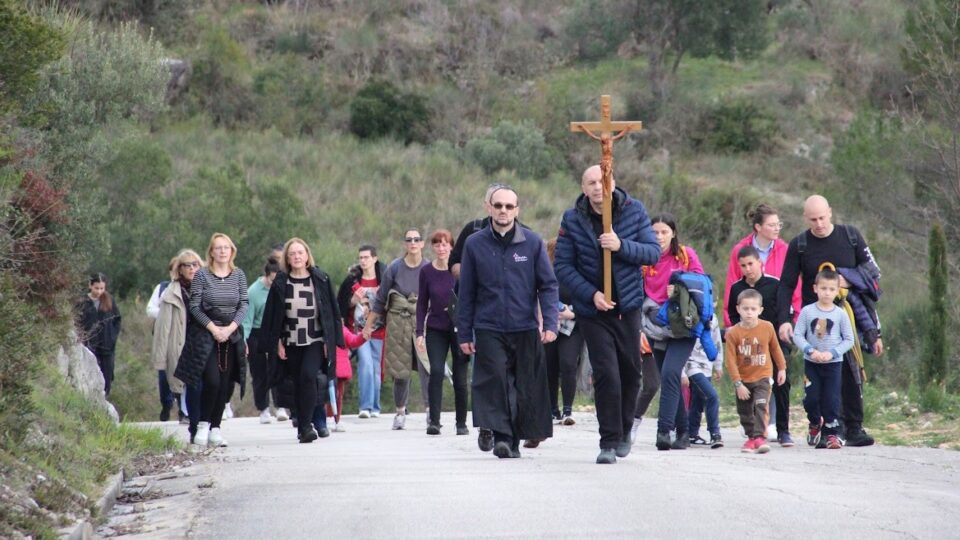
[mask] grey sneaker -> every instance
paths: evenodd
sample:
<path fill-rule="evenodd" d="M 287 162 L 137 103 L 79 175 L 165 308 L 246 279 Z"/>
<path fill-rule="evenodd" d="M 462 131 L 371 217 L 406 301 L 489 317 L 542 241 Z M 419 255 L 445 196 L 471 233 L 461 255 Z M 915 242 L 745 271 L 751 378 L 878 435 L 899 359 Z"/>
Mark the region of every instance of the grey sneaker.
<path fill-rule="evenodd" d="M 615 464 L 617 460 L 616 451 L 612 448 L 605 448 L 607 449 L 602 449 L 596 459 L 596 464 Z"/>
<path fill-rule="evenodd" d="M 393 430 L 400 430 L 404 429 L 405 423 L 405 414 L 397 414 L 394 419 L 392 427 Z"/>

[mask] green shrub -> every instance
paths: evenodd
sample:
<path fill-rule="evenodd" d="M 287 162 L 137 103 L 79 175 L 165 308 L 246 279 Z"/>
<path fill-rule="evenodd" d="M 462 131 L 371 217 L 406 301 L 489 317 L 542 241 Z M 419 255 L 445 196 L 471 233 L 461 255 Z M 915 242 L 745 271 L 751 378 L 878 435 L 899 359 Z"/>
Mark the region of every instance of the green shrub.
<path fill-rule="evenodd" d="M 110 400 L 115 406 L 123 421 L 152 421 L 157 419 L 160 409 L 158 388 L 157 371 L 153 368 L 151 360 L 153 329 L 153 320 L 146 316 L 145 308 L 148 298 L 144 296 L 131 298 L 121 301 L 119 307 L 123 316 L 123 332 L 117 342 L 114 383 L 111 390 Z"/>
<path fill-rule="evenodd" d="M 350 131 L 361 138 L 393 137 L 407 144 L 414 142 L 429 143 L 430 137 L 431 113 L 424 98 L 416 94 L 402 92 L 389 81 L 372 81 L 360 90 L 350 103 Z"/>
<path fill-rule="evenodd" d="M 250 86 L 249 63 L 242 45 L 232 38 L 223 27 L 214 27 L 206 30 L 197 48 L 191 57 L 193 68 L 189 89 L 184 99 L 190 113 L 204 112 L 208 113 L 216 125 L 234 127 L 251 119 L 253 108 L 253 98 Z"/>
<path fill-rule="evenodd" d="M 769 111 L 747 99 L 736 99 L 722 102 L 702 113 L 696 130 L 691 134 L 691 142 L 696 149 L 722 153 L 736 153 L 753 152 L 774 147 L 776 138 L 779 134 L 779 127 L 776 119 Z"/>
<path fill-rule="evenodd" d="M 313 133 L 319 129 L 327 112 L 328 105 L 324 85 L 322 68 L 318 62 L 288 54 L 274 58 L 254 75 L 253 86 L 258 122 L 261 127 L 274 127 L 288 136 Z"/>
<path fill-rule="evenodd" d="M 110 196 L 106 201 L 110 209 L 110 215 L 113 219 L 125 222 L 134 217 L 137 211 L 136 204 L 138 200 L 152 198 L 174 175 L 172 159 L 166 151 L 154 141 L 144 138 L 126 140 L 120 144 L 115 156 L 99 170 L 99 184 Z"/>
<path fill-rule="evenodd" d="M 947 377 L 947 359 L 948 355 L 947 338 L 947 331 L 949 316 L 947 309 L 948 267 L 946 238 L 943 229 L 939 224 L 934 224 L 930 231 L 928 272 L 929 276 L 929 322 L 921 360 L 920 383 L 926 392 L 943 392 Z"/>
<path fill-rule="evenodd" d="M 29 425 L 23 419 L 33 408 L 30 395 L 38 367 L 37 359 L 49 355 L 52 349 L 51 344 L 43 338 L 47 337 L 35 306 L 26 301 L 23 284 L 14 279 L 13 275 L 5 270 L 0 273 L 0 312 L 4 313 L 0 320 L 0 438 L 1 446 L 20 443 Z"/>
<path fill-rule="evenodd" d="M 533 178 L 542 178 L 558 168 L 562 163 L 557 151 L 546 143 L 542 131 L 529 122 L 516 123 L 505 121 L 499 124 L 490 135 L 476 138 L 468 142 L 464 150 L 467 157 L 476 163 L 490 175 L 502 169 L 511 170 L 522 176 Z"/>
<path fill-rule="evenodd" d="M 233 162 L 222 167 L 200 169 L 194 177 L 181 184 L 164 186 L 160 194 L 136 200 L 136 220 L 116 222 L 112 227 L 110 251 L 97 266 L 111 276 L 113 291 L 123 296 L 136 291 L 148 293 L 158 281 L 165 278 L 167 261 L 181 249 L 189 247 L 203 254 L 212 233 L 221 232 L 229 235 L 238 246 L 237 263 L 241 268 L 258 271 L 263 265 L 266 246 L 275 241 L 282 241 L 294 235 L 311 239 L 315 228 L 304 219 L 302 202 L 288 187 L 278 182 L 264 181 L 250 184 L 243 169 Z M 264 246 L 263 252 L 246 246 Z"/>
<path fill-rule="evenodd" d="M 758 196 L 750 190 L 733 190 L 715 186 L 707 186 L 694 182 L 683 176 L 672 176 L 664 179 L 659 191 L 661 197 L 657 205 L 658 210 L 670 212 L 678 219 L 678 235 L 683 243 L 689 243 L 703 258 L 725 261 L 730 247 L 742 234 L 742 216 L 758 202 Z"/>
<path fill-rule="evenodd" d="M 308 54 L 313 52 L 313 45 L 308 32 L 301 30 L 280 34 L 274 38 L 273 49 L 278 53 L 282 54 L 286 53 L 303 54 Z"/>
<path fill-rule="evenodd" d="M 0 113 L 16 107 L 21 99 L 32 91 L 38 79 L 38 72 L 41 67 L 59 57 L 63 49 L 64 39 L 55 29 L 45 22 L 31 15 L 17 6 L 18 2 L 11 0 L 0 0 L 0 72 L 4 81 L 0 86 Z"/>
<path fill-rule="evenodd" d="M 629 37 L 634 20 L 630 15 L 630 7 L 621 2 L 609 0 L 579 0 L 570 12 L 566 20 L 563 35 L 567 37 L 568 45 L 580 60 L 593 61 L 615 54 L 620 44 Z"/>

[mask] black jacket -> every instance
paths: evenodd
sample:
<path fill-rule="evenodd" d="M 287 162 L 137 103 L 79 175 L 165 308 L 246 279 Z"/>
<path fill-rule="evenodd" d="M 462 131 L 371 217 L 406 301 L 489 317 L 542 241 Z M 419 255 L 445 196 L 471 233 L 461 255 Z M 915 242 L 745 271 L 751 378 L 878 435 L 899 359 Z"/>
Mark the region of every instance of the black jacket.
<path fill-rule="evenodd" d="M 217 345 L 213 337 L 207 329 L 201 325 L 189 314 L 184 347 L 173 376 L 190 386 L 198 386 L 202 381 L 204 368 L 208 359 Z M 245 392 L 246 358 L 245 342 L 243 338 L 243 327 L 238 327 L 231 336 L 226 346 L 233 347 L 237 362 L 231 366 L 231 380 L 240 385 L 240 397 L 243 398 Z"/>
<path fill-rule="evenodd" d="M 260 352 L 268 355 L 269 382 L 271 386 L 282 383 L 285 374 L 277 354 L 277 345 L 282 336 L 286 316 L 285 298 L 288 275 L 281 271 L 275 278 L 269 291 L 264 311 L 261 328 L 261 339 L 258 341 Z M 335 377 L 336 347 L 345 347 L 339 308 L 336 303 L 331 278 L 317 267 L 311 267 L 310 274 L 314 289 L 316 304 L 318 308 L 318 317 L 325 344 L 325 361 L 321 368 L 330 377 Z"/>
<path fill-rule="evenodd" d="M 121 315 L 114 300 L 111 311 L 100 311 L 89 297 L 84 297 L 77 304 L 77 309 L 81 333 L 81 342 L 92 352 L 96 354 L 109 354 L 114 352 L 116 344 L 121 328 Z"/>
<path fill-rule="evenodd" d="M 358 264 L 350 267 L 347 275 L 340 286 L 337 295 L 337 306 L 344 325 L 352 329 L 354 320 L 353 317 L 354 309 L 351 305 L 351 300 L 353 293 L 353 286 L 361 280 L 362 272 Z M 378 260 L 375 266 L 375 272 L 378 283 L 382 282 L 382 276 L 386 266 Z"/>

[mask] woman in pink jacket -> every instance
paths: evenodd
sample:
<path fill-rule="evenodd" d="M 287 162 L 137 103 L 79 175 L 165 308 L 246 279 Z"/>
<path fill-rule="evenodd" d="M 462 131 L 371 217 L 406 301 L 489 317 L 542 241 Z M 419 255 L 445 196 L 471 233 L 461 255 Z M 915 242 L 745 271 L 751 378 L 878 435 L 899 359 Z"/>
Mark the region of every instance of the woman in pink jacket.
<path fill-rule="evenodd" d="M 688 424 L 686 408 L 681 396 L 681 373 L 692 352 L 696 340 L 692 338 L 673 338 L 666 329 L 652 322 L 658 309 L 668 298 L 669 278 L 674 271 L 705 273 L 697 254 L 692 248 L 681 244 L 678 237 L 675 216 L 665 213 L 651 216 L 651 226 L 661 249 L 661 257 L 655 265 L 642 267 L 645 297 L 643 308 L 643 331 L 649 340 L 660 377 L 660 396 L 656 445 L 659 450 L 684 449 L 689 446 Z M 645 390 L 638 395 L 638 406 L 635 412 L 634 426 L 638 424 L 637 418 L 648 403 L 640 403 L 640 397 L 653 395 Z M 654 378 L 644 364 L 644 386 Z M 671 440 L 671 433 L 676 429 L 676 438 Z"/>
<path fill-rule="evenodd" d="M 779 236 L 783 225 L 779 217 L 777 210 L 766 204 L 761 203 L 747 215 L 752 224 L 752 231 L 732 248 L 730 255 L 724 295 L 723 310 L 725 328 L 731 326 L 728 314 L 729 297 L 731 286 L 742 278 L 737 258 L 737 254 L 742 247 L 752 244 L 760 254 L 764 274 L 780 279 L 788 246 Z M 799 283 L 793 297 L 794 317 L 798 314 L 801 306 Z"/>
<path fill-rule="evenodd" d="M 741 248 L 750 245 L 757 249 L 763 267 L 763 273 L 779 280 L 783 270 L 788 244 L 779 238 L 782 225 L 777 210 L 766 204 L 761 203 L 748 214 L 753 229 L 751 233 L 734 246 L 731 251 L 724 296 L 723 311 L 725 327 L 732 326 L 729 316 L 729 302 L 737 302 L 729 297 L 732 286 L 743 277 L 737 257 Z M 784 446 L 792 446 L 793 442 L 789 432 L 789 396 L 791 387 L 788 379 L 785 384 L 774 386 L 769 408 L 769 417 L 771 424 L 768 429 L 768 435 L 771 440 L 776 440 Z M 799 313 L 801 305 L 801 291 L 799 281 L 792 297 L 793 315 L 794 321 Z M 782 345 L 785 353 L 789 351 L 789 345 Z M 765 310 L 777 308 L 774 306 L 764 306 Z"/>

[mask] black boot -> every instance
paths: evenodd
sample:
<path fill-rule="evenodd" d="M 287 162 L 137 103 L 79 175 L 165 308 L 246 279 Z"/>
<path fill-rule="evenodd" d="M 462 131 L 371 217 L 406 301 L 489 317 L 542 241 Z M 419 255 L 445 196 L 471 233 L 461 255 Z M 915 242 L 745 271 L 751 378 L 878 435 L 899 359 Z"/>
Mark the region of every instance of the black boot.
<path fill-rule="evenodd" d="M 685 432 L 677 433 L 677 438 L 672 442 L 671 448 L 675 450 L 681 450 L 688 449 L 690 445 L 689 435 Z"/>
<path fill-rule="evenodd" d="M 671 441 L 670 432 L 658 431 L 656 438 L 656 448 L 662 451 L 671 450 Z"/>
<path fill-rule="evenodd" d="M 165 422 L 169 420 L 172 403 L 165 403 L 162 407 L 159 417 L 161 422 Z"/>

